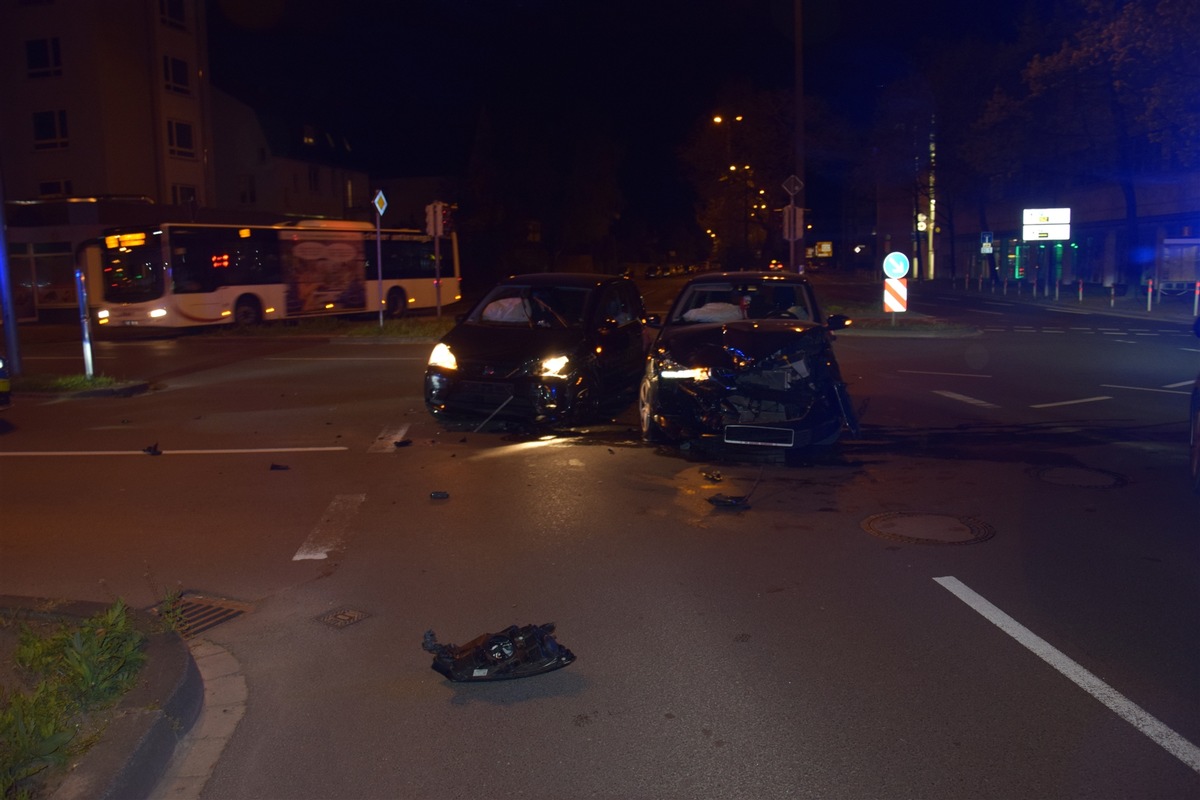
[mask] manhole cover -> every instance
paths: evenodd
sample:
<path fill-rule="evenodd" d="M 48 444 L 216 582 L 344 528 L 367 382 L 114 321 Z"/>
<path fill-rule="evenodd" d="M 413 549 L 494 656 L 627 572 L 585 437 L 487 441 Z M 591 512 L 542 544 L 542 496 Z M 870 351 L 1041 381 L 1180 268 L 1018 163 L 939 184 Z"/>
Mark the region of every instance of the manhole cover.
<path fill-rule="evenodd" d="M 1056 485 L 1099 488 L 1109 488 L 1122 486 L 1127 483 L 1127 479 L 1120 474 L 1092 468 L 1065 466 L 1040 467 L 1031 471 L 1034 477 Z"/>
<path fill-rule="evenodd" d="M 192 593 L 183 593 L 173 604 L 169 600 L 155 607 L 154 612 L 171 623 L 182 638 L 188 640 L 224 622 L 237 617 L 251 610 L 249 605 L 222 598 L 215 598 Z"/>
<path fill-rule="evenodd" d="M 909 512 L 890 512 L 871 516 L 861 523 L 862 528 L 873 535 L 889 540 L 921 545 L 954 545 L 973 544 L 989 540 L 995 533 L 994 528 L 976 519 L 969 517 Z"/>
<path fill-rule="evenodd" d="M 370 615 L 364 612 L 348 609 L 343 609 L 318 617 L 318 620 L 332 627 L 341 629 L 354 624 L 370 616 Z"/>

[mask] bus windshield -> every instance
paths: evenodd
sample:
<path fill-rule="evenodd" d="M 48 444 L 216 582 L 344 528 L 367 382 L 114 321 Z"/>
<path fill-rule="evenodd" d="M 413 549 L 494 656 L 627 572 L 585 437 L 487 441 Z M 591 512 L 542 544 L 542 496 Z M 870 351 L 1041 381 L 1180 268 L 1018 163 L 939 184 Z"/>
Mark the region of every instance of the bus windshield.
<path fill-rule="evenodd" d="M 165 285 L 165 268 L 161 262 L 158 238 L 151 238 L 144 235 L 113 246 L 106 246 L 103 252 L 102 275 L 104 299 L 109 302 L 124 303 L 151 301 L 162 297 Z"/>

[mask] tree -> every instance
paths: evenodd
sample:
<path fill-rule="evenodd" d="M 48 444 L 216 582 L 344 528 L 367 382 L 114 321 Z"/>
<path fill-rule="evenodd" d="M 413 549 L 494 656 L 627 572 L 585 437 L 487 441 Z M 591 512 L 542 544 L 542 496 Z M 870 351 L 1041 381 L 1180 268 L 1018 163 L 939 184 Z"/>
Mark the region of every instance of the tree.
<path fill-rule="evenodd" d="M 1022 86 L 1012 91 L 998 90 L 980 120 L 979 130 L 988 133 L 975 152 L 980 167 L 1013 185 L 1050 190 L 1107 183 L 1118 187 L 1125 199 L 1125 258 L 1121 264 L 1124 282 L 1138 283 L 1151 255 L 1140 243 L 1136 187 L 1140 181 L 1200 164 L 1200 110 L 1193 99 L 1200 93 L 1200 72 L 1191 53 L 1200 37 L 1200 9 L 1187 0 L 1076 0 L 1072 15 L 1057 18 L 1066 37 L 1057 46 L 1034 55 L 1022 70 Z"/>

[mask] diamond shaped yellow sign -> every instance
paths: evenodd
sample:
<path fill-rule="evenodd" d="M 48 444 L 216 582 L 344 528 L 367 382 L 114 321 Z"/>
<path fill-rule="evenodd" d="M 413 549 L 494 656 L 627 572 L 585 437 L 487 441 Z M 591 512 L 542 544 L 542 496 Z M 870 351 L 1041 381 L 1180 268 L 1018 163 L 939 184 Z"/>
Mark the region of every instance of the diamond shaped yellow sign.
<path fill-rule="evenodd" d="M 382 190 L 379 190 L 374 197 L 373 204 L 376 208 L 380 217 L 385 211 L 387 206 L 387 202 Z"/>

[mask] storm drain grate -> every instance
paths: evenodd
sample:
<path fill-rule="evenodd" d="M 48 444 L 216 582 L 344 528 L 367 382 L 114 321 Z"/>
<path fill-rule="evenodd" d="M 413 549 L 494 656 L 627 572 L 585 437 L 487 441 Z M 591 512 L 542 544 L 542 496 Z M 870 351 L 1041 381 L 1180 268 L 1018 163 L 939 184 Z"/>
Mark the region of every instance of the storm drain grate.
<path fill-rule="evenodd" d="M 251 610 L 249 605 L 225 599 L 185 593 L 179 597 L 171 609 L 169 600 L 156 607 L 155 611 L 160 617 L 171 618 L 176 630 L 184 640 L 190 639 L 222 623 L 235 618 Z"/>
<path fill-rule="evenodd" d="M 318 621 L 322 622 L 332 627 L 340 629 L 347 627 L 363 620 L 370 616 L 365 612 L 348 609 L 343 609 L 318 617 Z"/>

